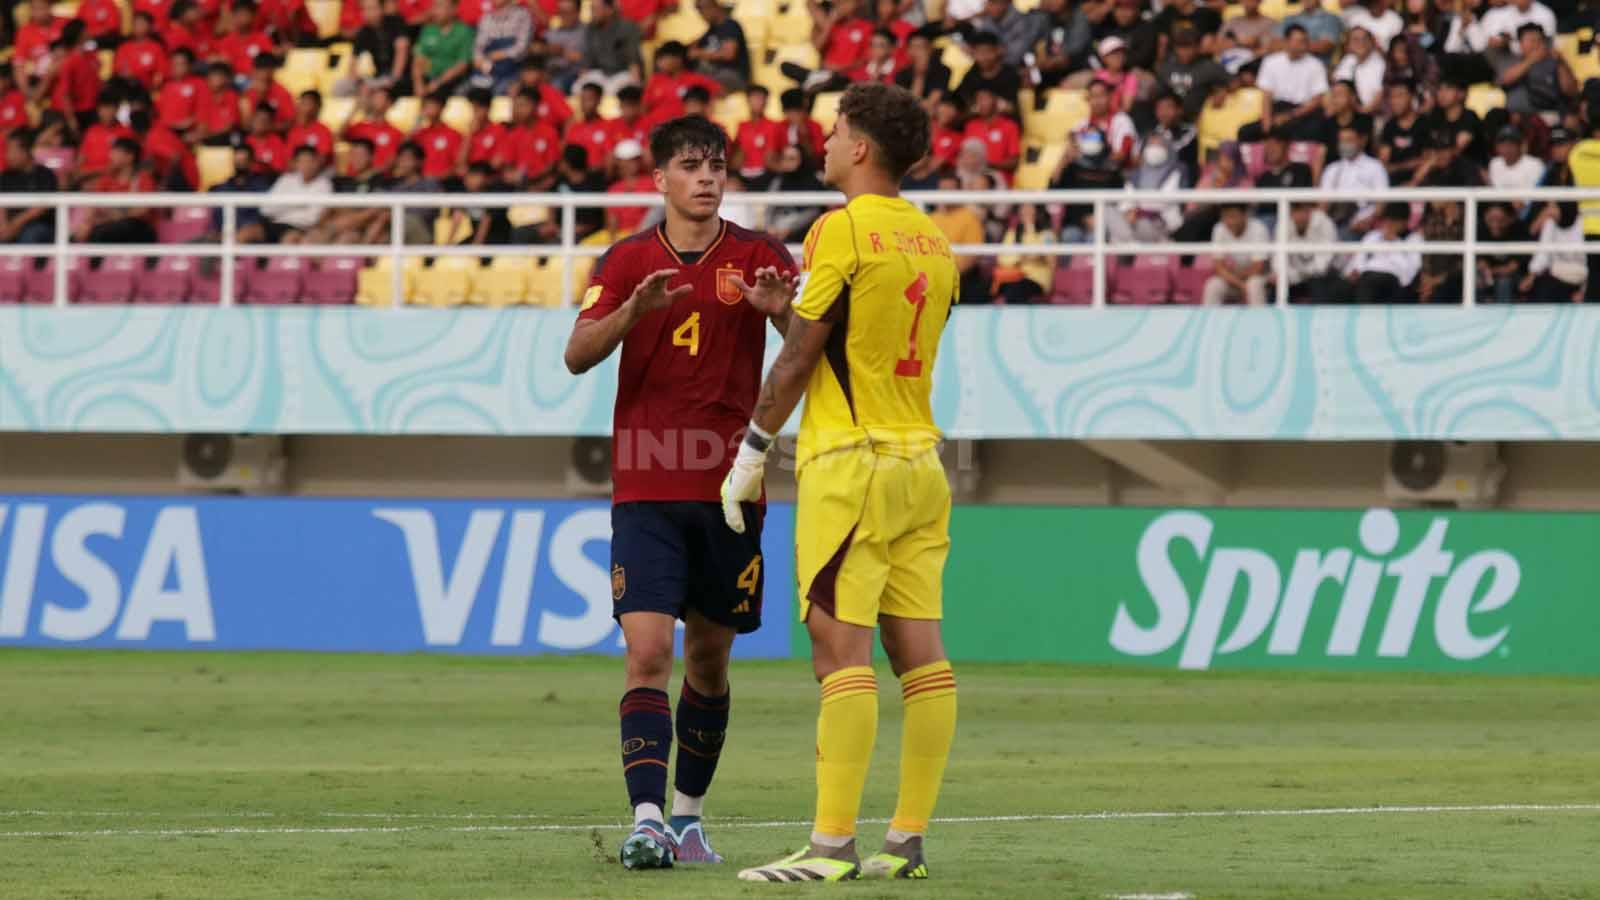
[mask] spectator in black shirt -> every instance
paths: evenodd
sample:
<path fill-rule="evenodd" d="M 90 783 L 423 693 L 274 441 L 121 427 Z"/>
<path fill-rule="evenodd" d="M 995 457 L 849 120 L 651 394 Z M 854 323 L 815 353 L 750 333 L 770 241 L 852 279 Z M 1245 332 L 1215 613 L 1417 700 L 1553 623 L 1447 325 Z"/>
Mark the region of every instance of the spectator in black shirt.
<path fill-rule="evenodd" d="M 1325 147 L 1324 161 L 1338 160 L 1339 136 L 1340 129 L 1353 128 L 1362 138 L 1364 142 L 1370 143 L 1373 135 L 1373 122 L 1371 116 L 1359 111 L 1355 84 L 1350 81 L 1338 81 L 1332 85 L 1324 101 L 1324 112 L 1320 121 L 1310 130 Z"/>
<path fill-rule="evenodd" d="M 1185 119 L 1183 108 L 1178 98 L 1170 93 L 1162 93 L 1155 98 L 1154 107 L 1156 122 L 1150 134 L 1164 141 L 1170 153 L 1184 166 L 1185 184 L 1193 184 L 1198 176 L 1199 165 L 1197 132 L 1195 127 Z"/>
<path fill-rule="evenodd" d="M 1228 72 L 1210 56 L 1201 54 L 1199 34 L 1185 28 L 1172 37 L 1172 55 L 1162 62 L 1157 71 L 1157 80 L 1160 86 L 1175 95 L 1181 100 L 1185 117 L 1192 122 L 1197 120 L 1210 93 L 1227 85 L 1230 79 Z"/>
<path fill-rule="evenodd" d="M 365 24 L 356 34 L 353 48 L 355 55 L 370 54 L 373 61 L 376 77 L 367 86 L 386 85 L 394 91 L 393 96 L 408 96 L 412 86 L 409 78 L 412 37 L 411 29 L 401 16 L 386 12 L 381 0 L 363 0 L 362 13 Z"/>
<path fill-rule="evenodd" d="M 1014 67 L 1005 65 L 997 36 L 989 32 L 978 32 L 971 38 L 970 47 L 974 63 L 963 78 L 956 92 L 968 108 L 972 106 L 978 90 L 987 89 L 1000 100 L 1001 113 L 1015 117 L 1017 113 L 1018 96 L 1021 86 L 1020 72 Z"/>
<path fill-rule="evenodd" d="M 895 74 L 895 84 L 909 91 L 924 101 L 924 106 L 931 110 L 943 95 L 949 91 L 950 70 L 937 57 L 937 52 L 933 49 L 932 40 L 940 34 L 938 26 L 924 26 L 908 36 L 906 53 L 910 63 Z"/>
<path fill-rule="evenodd" d="M 1256 177 L 1254 184 L 1258 188 L 1280 189 L 1311 188 L 1314 184 L 1311 168 L 1307 164 L 1290 161 L 1289 154 L 1291 135 L 1288 129 L 1280 127 L 1270 132 L 1262 143 L 1266 170 Z M 1273 232 L 1276 226 L 1278 205 L 1274 202 L 1259 204 L 1254 213 L 1254 217 L 1266 224 L 1269 232 Z"/>
<path fill-rule="evenodd" d="M 1104 137 L 1099 131 L 1091 129 L 1080 134 L 1077 139 L 1077 152 L 1049 187 L 1053 189 L 1112 190 L 1123 188 L 1124 180 Z M 1067 205 L 1063 214 L 1061 240 L 1067 243 L 1080 243 L 1092 240 L 1094 232 L 1093 206 L 1088 204 Z M 1117 215 L 1116 209 L 1110 209 L 1109 214 Z"/>
<path fill-rule="evenodd" d="M 1477 114 L 1465 106 L 1467 86 L 1458 81 L 1447 79 L 1440 83 L 1436 95 L 1435 108 L 1424 118 L 1429 132 L 1433 135 L 1432 146 L 1439 147 L 1441 134 L 1456 155 L 1464 157 L 1480 168 L 1487 163 L 1488 150 L 1481 137 L 1482 123 Z"/>
<path fill-rule="evenodd" d="M 1218 11 L 1196 0 L 1174 0 L 1167 4 L 1152 21 L 1159 40 L 1158 55 L 1164 60 L 1170 49 L 1172 40 L 1179 31 L 1185 28 L 1194 32 L 1198 37 L 1201 52 L 1209 56 L 1216 51 L 1216 37 L 1222 25 L 1222 16 Z"/>
<path fill-rule="evenodd" d="M 6 137 L 5 152 L 5 171 L 0 174 L 0 193 L 53 193 L 59 189 L 55 174 L 49 169 L 36 163 L 32 156 L 34 135 L 30 129 L 23 127 L 13 131 Z M 23 209 L 0 209 L 0 243 L 42 244 L 54 241 L 55 215 L 53 206 L 46 205 Z"/>
<path fill-rule="evenodd" d="M 263 193 L 269 190 L 274 182 L 273 177 L 257 171 L 254 149 L 250 144 L 242 143 L 233 148 L 233 176 L 210 188 L 210 192 L 227 193 Z M 265 236 L 264 218 L 258 208 L 248 207 L 237 207 L 235 214 L 236 239 L 241 243 L 261 242 Z M 211 232 L 207 239 L 213 243 L 222 232 L 223 214 L 219 207 L 212 210 Z M 370 153 L 371 147 L 368 143 L 367 148 Z"/>
<path fill-rule="evenodd" d="M 1429 129 L 1418 115 L 1411 86 L 1405 83 L 1393 83 L 1388 86 L 1387 104 L 1390 117 L 1380 133 L 1378 141 L 1378 157 L 1387 169 L 1391 185 L 1411 184 L 1418 168 L 1422 165 Z"/>
<path fill-rule="evenodd" d="M 1525 254 L 1497 254 L 1488 252 L 1485 246 L 1476 257 L 1478 273 L 1478 296 L 1480 300 L 1507 303 L 1515 301 L 1518 285 L 1522 278 L 1529 257 Z M 1486 243 L 1509 243 L 1530 241 L 1530 236 L 1525 225 L 1508 203 L 1494 203 L 1483 212 L 1483 228 L 1479 230 L 1479 240 Z"/>
<path fill-rule="evenodd" d="M 507 209 L 503 207 L 487 208 L 458 207 L 452 214 L 468 223 L 471 234 L 461 243 L 481 245 L 510 243 L 512 230 Z M 498 181 L 494 167 L 485 160 L 472 164 L 462 178 L 449 180 L 446 185 L 446 191 L 471 194 L 500 193 L 511 191 L 510 187 Z"/>
<path fill-rule="evenodd" d="M 703 72 L 716 80 L 729 92 L 741 91 L 749 81 L 751 69 L 749 48 L 742 26 L 729 15 L 728 9 L 717 0 L 699 0 L 695 6 L 708 25 L 707 32 L 688 49 L 689 60 Z"/>
<path fill-rule="evenodd" d="M 1071 5 L 1065 0 L 1041 0 L 1040 8 L 1047 16 L 1044 33 L 1033 49 L 1035 57 L 1033 70 L 1042 88 L 1056 87 L 1073 71 L 1087 65 L 1089 49 L 1092 43 L 1091 27 L 1081 4 Z"/>

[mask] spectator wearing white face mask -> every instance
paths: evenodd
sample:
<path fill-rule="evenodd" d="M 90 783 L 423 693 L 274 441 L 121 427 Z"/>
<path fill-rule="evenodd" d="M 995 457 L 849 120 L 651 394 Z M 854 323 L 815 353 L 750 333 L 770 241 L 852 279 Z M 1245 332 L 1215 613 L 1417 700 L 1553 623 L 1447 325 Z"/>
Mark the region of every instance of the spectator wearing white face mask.
<path fill-rule="evenodd" d="M 1184 165 L 1171 152 L 1165 141 L 1158 136 L 1152 135 L 1142 149 L 1138 166 L 1129 179 L 1127 186 L 1130 190 L 1169 193 L 1174 197 L 1173 203 L 1145 200 L 1120 203 L 1114 212 L 1108 214 L 1107 232 L 1113 243 L 1150 243 L 1165 242 L 1183 223 L 1182 205 L 1177 200 L 1185 186 Z"/>
<path fill-rule="evenodd" d="M 1318 188 L 1335 195 L 1346 194 L 1350 199 L 1331 201 L 1325 211 L 1340 229 L 1341 239 L 1352 240 L 1370 230 L 1374 226 L 1377 209 L 1374 193 L 1387 190 L 1390 185 L 1387 171 L 1379 160 L 1367 154 L 1363 135 L 1355 127 L 1344 127 L 1339 130 L 1338 145 L 1339 158 L 1324 169 Z"/>

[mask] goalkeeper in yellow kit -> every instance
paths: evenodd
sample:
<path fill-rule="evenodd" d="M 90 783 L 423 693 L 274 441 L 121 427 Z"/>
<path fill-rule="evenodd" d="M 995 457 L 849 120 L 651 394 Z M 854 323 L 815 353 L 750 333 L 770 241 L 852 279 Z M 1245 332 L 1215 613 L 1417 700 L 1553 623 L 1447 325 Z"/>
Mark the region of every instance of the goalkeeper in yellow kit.
<path fill-rule="evenodd" d="M 764 882 L 839 881 L 862 876 L 926 878 L 922 846 L 955 730 L 956 684 L 941 641 L 942 573 L 949 547 L 950 490 L 936 449 L 941 436 L 932 419 L 930 398 L 936 352 L 960 278 L 948 242 L 931 220 L 897 193 L 901 177 L 929 150 L 929 120 L 915 97 L 900 88 L 863 82 L 845 91 L 833 133 L 826 142 L 824 181 L 846 195 L 847 205 L 820 218 L 806 239 L 802 277 L 783 349 L 765 380 L 744 443 L 721 491 L 726 518 L 735 531 L 744 528 L 739 503 L 759 497 L 767 449 L 804 392 L 806 399 L 798 448 L 797 561 L 801 614 L 808 627 L 821 697 L 817 739 L 817 810 L 809 847 L 773 864 L 739 872 L 741 880 Z M 855 848 L 856 821 L 879 718 L 877 684 L 871 661 L 875 627 L 901 684 L 905 705 L 898 804 L 882 851 L 862 862 Z M 796 290 L 770 273 L 744 290 L 777 296 Z"/>

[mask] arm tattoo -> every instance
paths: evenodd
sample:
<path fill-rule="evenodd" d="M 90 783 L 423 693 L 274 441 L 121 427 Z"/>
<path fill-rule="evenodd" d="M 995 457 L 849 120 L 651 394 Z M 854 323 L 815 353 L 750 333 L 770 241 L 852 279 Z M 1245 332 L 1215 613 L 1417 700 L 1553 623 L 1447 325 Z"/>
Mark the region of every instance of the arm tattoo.
<path fill-rule="evenodd" d="M 832 323 L 809 320 L 802 316 L 790 316 L 783 347 L 764 381 L 752 419 L 762 429 L 775 434 L 786 422 L 801 398 L 811 374 L 822 355 L 828 337 L 832 329 Z"/>

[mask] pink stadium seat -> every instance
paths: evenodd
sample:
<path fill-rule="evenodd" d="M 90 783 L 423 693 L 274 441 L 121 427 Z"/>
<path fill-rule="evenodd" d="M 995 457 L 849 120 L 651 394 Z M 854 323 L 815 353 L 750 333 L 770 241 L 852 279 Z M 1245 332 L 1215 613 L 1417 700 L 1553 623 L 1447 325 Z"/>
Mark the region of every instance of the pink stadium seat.
<path fill-rule="evenodd" d="M 1133 266 L 1119 266 L 1114 269 L 1111 277 L 1110 302 L 1117 304 L 1150 305 L 1167 303 L 1172 291 L 1171 260 L 1164 259 L 1159 265 L 1152 265 L 1143 260 Z"/>
<path fill-rule="evenodd" d="M 35 268 L 30 264 L 25 270 L 23 303 L 49 304 L 54 302 L 54 281 L 55 265 L 53 260 L 47 260 L 42 268 Z M 69 279 L 69 297 L 71 296 Z"/>
<path fill-rule="evenodd" d="M 1301 163 L 1311 166 L 1314 171 L 1322 161 L 1326 150 L 1325 144 L 1315 141 L 1298 141 L 1290 144 L 1288 151 L 1288 157 L 1291 162 Z"/>
<path fill-rule="evenodd" d="M 1092 258 L 1088 256 L 1074 256 L 1067 258 L 1065 265 L 1057 267 L 1054 274 L 1051 302 L 1056 304 L 1071 305 L 1090 305 L 1093 300 L 1093 279 L 1094 275 Z"/>
<path fill-rule="evenodd" d="M 140 278 L 136 292 L 139 302 L 161 304 L 180 304 L 188 301 L 191 288 L 191 281 L 198 261 L 190 257 L 163 257 L 157 263 L 155 269 L 144 272 Z"/>
<path fill-rule="evenodd" d="M 305 272 L 302 302 L 314 304 L 335 305 L 354 303 L 357 287 L 358 273 L 364 264 L 360 257 L 323 258 L 321 266 Z"/>
<path fill-rule="evenodd" d="M 0 257 L 0 303 L 21 303 L 24 297 L 27 272 L 32 266 L 31 259 L 24 257 Z"/>
<path fill-rule="evenodd" d="M 210 227 L 211 211 L 206 207 L 180 207 L 173 210 L 169 219 L 162 220 L 158 229 L 160 243 L 169 244 L 191 242 L 205 235 Z"/>
<path fill-rule="evenodd" d="M 89 268 L 86 259 L 80 258 L 80 267 L 74 269 L 73 301 L 85 303 L 125 304 L 133 301 L 136 284 L 143 268 L 142 259 L 130 256 L 110 256 L 104 258 L 98 270 Z"/>
<path fill-rule="evenodd" d="M 269 304 L 284 304 L 298 302 L 302 296 L 304 275 L 309 268 L 308 261 L 297 257 L 273 257 L 268 260 L 265 268 L 250 273 L 247 289 L 240 294 L 244 303 Z"/>
<path fill-rule="evenodd" d="M 1173 273 L 1174 284 L 1173 289 L 1172 302 L 1179 304 L 1194 305 L 1200 304 L 1203 298 L 1204 285 L 1214 271 L 1211 257 L 1202 255 L 1194 257 L 1194 264 L 1189 267 L 1178 266 Z"/>
<path fill-rule="evenodd" d="M 1265 159 L 1264 146 L 1261 142 L 1243 143 L 1239 145 L 1241 156 L 1245 163 L 1247 173 L 1252 181 L 1267 171 L 1267 164 Z"/>

